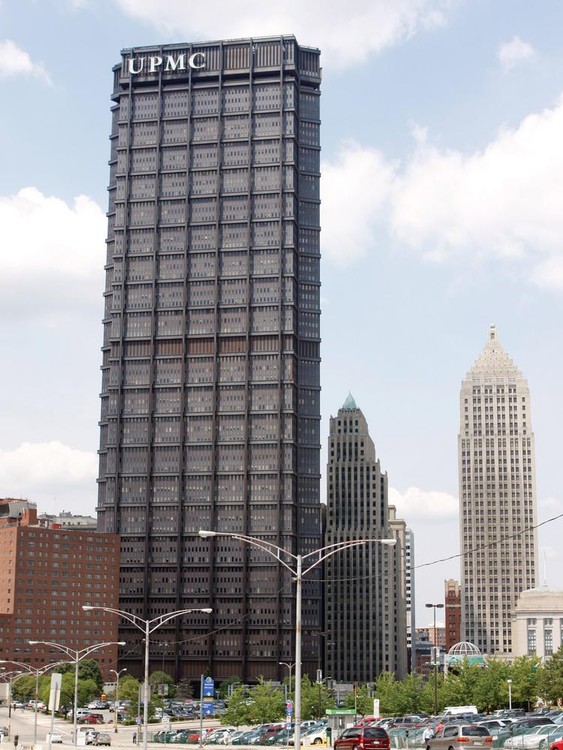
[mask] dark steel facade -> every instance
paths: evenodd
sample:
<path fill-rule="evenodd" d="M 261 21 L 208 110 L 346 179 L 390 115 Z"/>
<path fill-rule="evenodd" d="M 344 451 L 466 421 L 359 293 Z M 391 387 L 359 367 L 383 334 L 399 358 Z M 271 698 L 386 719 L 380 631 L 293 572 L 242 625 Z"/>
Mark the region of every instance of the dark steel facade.
<path fill-rule="evenodd" d="M 325 544 L 331 545 L 354 539 L 396 539 L 395 547 L 376 543 L 355 546 L 329 557 L 325 564 L 325 654 L 326 674 L 339 682 L 373 682 L 382 671 L 393 672 L 399 680 L 407 674 L 406 604 L 404 560 L 405 548 L 405 524 L 395 518 L 388 505 L 388 475 L 382 471 L 364 416 L 350 395 L 336 416 L 330 419 L 327 504 Z"/>
<path fill-rule="evenodd" d="M 151 641 L 151 669 L 163 668 L 176 678 L 197 679 L 206 670 L 219 679 L 235 675 L 246 681 L 283 678 L 283 665 L 294 653 L 294 591 L 291 577 L 271 558 L 229 539 L 201 540 L 200 528 L 252 535 L 302 554 L 321 546 L 319 491 L 320 466 L 319 197 L 319 51 L 299 46 L 292 36 L 124 50 L 114 74 L 102 378 L 98 529 L 121 534 L 120 608 L 149 619 L 182 608 L 213 607 L 212 615 L 192 614 L 156 631 Z M 316 640 L 321 614 L 319 577 L 308 582 L 303 597 L 304 669 L 315 674 Z M 143 634 L 121 623 L 120 636 L 128 643 L 120 662 L 135 674 L 141 672 Z"/>

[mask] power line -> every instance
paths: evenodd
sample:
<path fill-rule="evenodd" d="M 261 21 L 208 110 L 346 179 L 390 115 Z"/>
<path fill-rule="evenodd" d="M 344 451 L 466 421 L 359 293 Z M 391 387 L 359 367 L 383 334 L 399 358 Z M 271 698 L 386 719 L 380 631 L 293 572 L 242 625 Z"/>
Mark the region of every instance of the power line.
<path fill-rule="evenodd" d="M 415 565 L 415 569 L 432 566 L 444 562 L 449 561 L 463 557 L 477 551 L 493 547 L 503 542 L 529 533 L 547 524 L 557 520 L 563 517 L 563 512 L 534 526 L 528 527 L 521 531 L 494 541 L 471 548 L 465 552 L 461 552 L 450 556 L 425 563 Z"/>

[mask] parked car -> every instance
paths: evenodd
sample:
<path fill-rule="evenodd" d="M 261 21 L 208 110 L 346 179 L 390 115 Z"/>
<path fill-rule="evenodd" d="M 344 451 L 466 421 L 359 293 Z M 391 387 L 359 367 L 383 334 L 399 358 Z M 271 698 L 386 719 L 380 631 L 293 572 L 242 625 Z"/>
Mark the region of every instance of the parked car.
<path fill-rule="evenodd" d="M 62 744 L 63 740 L 62 734 L 58 732 L 51 732 L 46 735 L 46 742 L 49 744 Z"/>
<path fill-rule="evenodd" d="M 259 734 L 255 728 L 250 730 L 242 731 L 241 733 L 231 738 L 231 744 L 236 745 L 246 745 L 253 744 L 252 740 L 253 741 Z"/>
<path fill-rule="evenodd" d="M 105 732 L 97 732 L 91 744 L 95 746 L 111 746 L 111 738 L 109 734 Z"/>
<path fill-rule="evenodd" d="M 301 743 L 303 746 L 318 745 L 327 744 L 327 739 L 326 726 L 320 727 L 312 727 L 307 731 L 304 732 L 301 737 Z"/>
<path fill-rule="evenodd" d="M 2 735 L 4 737 L 8 737 L 9 735 L 9 728 L 4 726 L 0 726 L 0 735 Z"/>
<path fill-rule="evenodd" d="M 554 740 L 561 735 L 563 730 L 560 726 L 552 725 L 538 726 L 526 729 L 522 734 L 507 738 L 504 743 L 503 747 L 516 750 L 522 748 L 529 750 L 538 750 L 542 739 L 551 732 L 556 732 L 552 739 Z M 546 747 L 547 743 L 543 745 Z"/>
<path fill-rule="evenodd" d="M 556 725 L 556 728 L 551 729 L 546 735 L 542 736 L 539 746 L 539 750 L 547 750 L 555 743 L 560 742 L 563 738 L 563 730 Z"/>
<path fill-rule="evenodd" d="M 82 724 L 104 724 L 104 717 L 100 714 L 96 714 L 90 713 L 85 715 L 79 716 L 77 719 L 77 723 Z"/>
<path fill-rule="evenodd" d="M 381 727 L 368 726 L 362 727 L 352 727 L 347 729 L 334 741 L 333 746 L 334 750 L 365 750 L 390 750 L 390 739 L 385 729 Z"/>
<path fill-rule="evenodd" d="M 204 740 L 205 744 L 229 744 L 229 740 L 232 734 L 236 731 L 236 727 L 220 727 L 208 733 Z"/>
<path fill-rule="evenodd" d="M 486 727 L 481 726 L 477 724 L 447 724 L 440 729 L 435 736 L 426 741 L 426 750 L 448 750 L 453 747 L 459 746 L 459 743 L 467 743 L 476 748 L 481 748 L 484 750 L 491 750 L 493 739 Z"/>

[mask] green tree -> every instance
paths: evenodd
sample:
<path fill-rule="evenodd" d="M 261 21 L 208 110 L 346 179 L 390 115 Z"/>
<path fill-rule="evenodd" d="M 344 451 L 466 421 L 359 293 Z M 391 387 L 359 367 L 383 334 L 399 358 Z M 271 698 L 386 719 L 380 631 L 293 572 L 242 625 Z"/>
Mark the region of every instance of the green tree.
<path fill-rule="evenodd" d="M 312 682 L 307 675 L 302 679 L 301 700 L 301 717 L 303 720 L 314 719 L 324 717 L 326 713 L 326 709 L 334 707 L 334 699 L 330 694 L 325 683 L 319 682 Z"/>
<path fill-rule="evenodd" d="M 35 676 L 31 674 L 24 674 L 12 681 L 12 696 L 15 700 L 26 701 L 35 698 Z"/>
<path fill-rule="evenodd" d="M 395 711 L 399 714 L 417 713 L 423 711 L 427 708 L 427 698 L 424 691 L 424 681 L 422 677 L 418 675 L 409 674 L 401 681 L 397 682 L 396 689 L 396 700 Z"/>
<path fill-rule="evenodd" d="M 479 711 L 484 712 L 490 712 L 505 705 L 506 683 L 509 667 L 506 662 L 502 662 L 497 659 L 489 659 L 485 667 L 476 667 L 477 670 L 476 675 L 477 679 L 473 695 L 474 699 L 472 702 L 476 705 Z"/>
<path fill-rule="evenodd" d="M 243 725 L 250 723 L 250 707 L 246 690 L 241 684 L 233 689 L 231 695 L 228 699 L 226 709 L 221 718 L 221 723 L 225 725 L 233 725 L 237 727 Z"/>
<path fill-rule="evenodd" d="M 541 674 L 538 680 L 538 686 L 541 694 L 550 704 L 556 704 L 558 699 L 563 699 L 563 646 L 558 651 L 551 656 L 545 663 Z"/>
<path fill-rule="evenodd" d="M 126 710 L 126 716 L 128 720 L 133 720 L 137 715 L 139 708 L 139 694 L 140 684 L 137 679 L 130 675 L 125 675 L 120 679 L 119 692 L 120 701 L 123 701 L 127 707 Z"/>
<path fill-rule="evenodd" d="M 510 666 L 508 677 L 512 678 L 512 704 L 530 710 L 536 702 L 540 692 L 540 687 L 543 677 L 543 669 L 541 657 L 534 655 L 532 656 L 524 656 L 514 659 Z M 506 706 L 508 703 L 508 688 L 506 685 L 506 695 L 507 693 Z"/>
<path fill-rule="evenodd" d="M 249 713 L 251 722 L 258 724 L 278 721 L 282 719 L 285 713 L 285 703 L 283 693 L 278 686 L 274 686 L 271 682 L 266 682 L 261 678 L 258 684 L 249 690 L 250 709 Z"/>
<path fill-rule="evenodd" d="M 240 677 L 234 675 L 221 681 L 220 687 L 217 692 L 218 697 L 224 700 L 229 697 L 229 689 L 231 685 L 236 685 L 241 682 Z"/>
<path fill-rule="evenodd" d="M 378 677 L 375 684 L 375 696 L 380 700 L 380 714 L 386 716 L 397 714 L 398 696 L 398 686 L 394 674 L 387 672 L 382 672 Z"/>
<path fill-rule="evenodd" d="M 347 694 L 344 703 L 344 707 L 349 710 L 353 710 L 360 716 L 365 716 L 372 715 L 373 709 L 373 699 L 374 701 L 373 691 L 369 690 L 367 685 L 363 684 L 356 684 L 354 690 Z"/>
<path fill-rule="evenodd" d="M 165 672 L 158 670 L 149 675 L 149 684 L 151 688 L 151 693 L 154 697 L 158 696 L 166 696 L 170 698 L 174 698 L 176 694 L 176 689 L 173 678 Z"/>

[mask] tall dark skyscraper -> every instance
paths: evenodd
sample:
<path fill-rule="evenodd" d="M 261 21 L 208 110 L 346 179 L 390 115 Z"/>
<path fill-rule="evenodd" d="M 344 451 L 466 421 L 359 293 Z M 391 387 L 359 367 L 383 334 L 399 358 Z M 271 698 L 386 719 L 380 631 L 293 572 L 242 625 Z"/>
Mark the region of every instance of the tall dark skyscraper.
<path fill-rule="evenodd" d="M 278 37 L 126 49 L 114 71 L 102 378 L 98 529 L 121 534 L 120 608 L 148 619 L 184 608 L 212 607 L 212 615 L 192 614 L 157 630 L 151 641 L 151 670 L 163 668 L 176 678 L 197 679 L 207 669 L 218 679 L 236 675 L 245 681 L 286 676 L 279 661 L 290 661 L 294 652 L 295 595 L 291 576 L 271 558 L 230 538 L 200 539 L 199 528 L 253 535 L 299 554 L 321 547 L 320 510 L 319 151 L 320 51 L 298 45 L 293 36 Z M 306 583 L 303 600 L 303 667 L 314 675 L 321 618 L 319 575 Z M 142 634 L 122 621 L 119 636 L 127 642 L 119 662 L 135 674 L 141 673 Z"/>
<path fill-rule="evenodd" d="M 395 547 L 377 543 L 354 546 L 330 557 L 325 562 L 326 593 L 325 610 L 325 652 L 326 674 L 339 682 L 372 682 L 383 671 L 393 672 L 399 680 L 407 674 L 407 656 L 405 568 L 406 530 L 404 522 L 396 519 L 394 507 L 388 505 L 388 491 L 387 474 L 382 471 L 365 417 L 350 395 L 335 417 L 330 418 L 329 453 L 327 480 L 328 485 L 325 544 L 332 545 L 355 539 L 396 539 Z"/>

